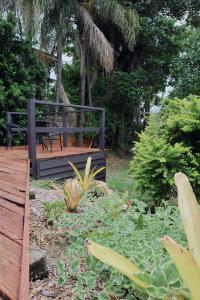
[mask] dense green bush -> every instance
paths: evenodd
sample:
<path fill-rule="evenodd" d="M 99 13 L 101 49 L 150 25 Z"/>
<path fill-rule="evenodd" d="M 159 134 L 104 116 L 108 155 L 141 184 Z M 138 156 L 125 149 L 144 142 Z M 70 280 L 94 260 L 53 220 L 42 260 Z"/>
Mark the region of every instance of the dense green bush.
<path fill-rule="evenodd" d="M 122 197 L 115 194 L 111 196 L 105 196 L 98 200 L 94 198 L 82 200 L 82 204 L 83 212 L 79 214 L 65 214 L 58 224 L 66 229 L 66 235 L 68 242 L 66 254 L 68 264 L 63 261 L 58 261 L 57 265 L 58 277 L 58 283 L 62 284 L 72 277 L 76 279 L 76 291 L 77 299 L 109 300 L 108 295 L 114 295 L 113 299 L 150 300 L 163 299 L 164 295 L 168 293 L 169 288 L 176 292 L 183 291 L 183 285 L 169 256 L 160 243 L 159 238 L 164 235 L 169 235 L 183 245 L 187 244 L 182 228 L 181 222 L 178 210 L 175 206 L 161 207 L 157 208 L 155 216 L 149 213 L 145 214 L 145 209 L 146 205 L 142 202 L 134 199 L 130 205 L 130 199 L 126 194 Z M 150 275 L 145 279 L 149 281 L 151 286 L 148 292 L 153 296 L 147 296 L 144 292 L 140 290 L 128 279 L 113 269 L 105 265 L 93 257 L 89 256 L 84 245 L 88 239 L 109 247 L 134 261 L 142 271 L 145 271 Z M 87 210 L 84 202 L 87 202 Z M 129 208 L 126 207 L 129 202 Z"/>
<path fill-rule="evenodd" d="M 44 97 L 46 77 L 46 73 L 45 68 L 41 62 L 37 59 L 31 44 L 29 42 L 22 39 L 16 29 L 16 20 L 12 15 L 8 15 L 7 21 L 0 16 L 0 144 L 5 143 L 5 119 L 6 111 L 19 111 L 26 110 L 26 100 L 29 98 L 36 98 L 41 99 Z"/>
<path fill-rule="evenodd" d="M 139 135 L 139 141 L 135 143 L 133 150 L 133 159 L 130 165 L 138 192 L 142 195 L 146 195 L 158 204 L 163 198 L 167 199 L 174 195 L 174 190 L 173 177 L 176 172 L 180 171 L 186 173 L 192 183 L 198 196 L 199 191 L 197 187 L 200 183 L 200 97 L 191 96 L 184 99 L 173 98 L 165 101 L 159 114 L 155 114 L 151 116 L 149 123 L 144 132 Z"/>

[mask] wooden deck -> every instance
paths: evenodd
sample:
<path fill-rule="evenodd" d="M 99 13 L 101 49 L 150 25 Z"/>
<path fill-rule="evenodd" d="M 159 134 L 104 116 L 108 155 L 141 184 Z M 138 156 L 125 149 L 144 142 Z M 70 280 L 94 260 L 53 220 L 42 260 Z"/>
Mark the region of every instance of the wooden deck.
<path fill-rule="evenodd" d="M 42 179 L 51 178 L 64 179 L 72 177 L 74 173 L 71 167 L 68 163 L 68 160 L 75 164 L 77 168 L 81 171 L 85 168 L 85 164 L 88 156 L 92 156 L 92 167 L 96 167 L 99 168 L 106 165 L 105 156 L 105 152 L 97 148 L 77 147 L 64 147 L 61 152 L 59 145 L 54 144 L 52 153 L 46 150 L 43 150 L 41 145 L 37 145 L 36 154 L 36 162 L 37 168 L 36 175 L 35 179 Z M 16 147 L 10 148 L 7 151 L 5 147 L 0 147 L 0 155 L 9 155 L 9 158 L 14 161 L 18 159 L 26 161 L 28 158 L 28 150 L 25 149 L 25 146 Z M 105 181 L 106 176 L 106 172 L 104 171 L 99 174 L 97 179 Z"/>
<path fill-rule="evenodd" d="M 0 155 L 0 299 L 22 300 L 27 300 L 29 293 L 29 225 L 28 221 L 29 215 L 29 205 L 28 201 L 29 197 L 29 174 L 30 164 L 27 155 L 19 155 L 17 156 L 13 155 L 11 151 L 5 151 L 1 148 Z"/>
<path fill-rule="evenodd" d="M 37 160 L 54 159 L 54 158 L 63 157 L 69 156 L 86 154 L 99 152 L 100 150 L 97 148 L 77 147 L 64 147 L 62 152 L 60 148 L 56 143 L 53 147 L 53 149 L 51 153 L 50 151 L 45 149 L 43 150 L 41 145 L 37 145 L 36 156 Z M 28 150 L 26 150 L 25 146 L 17 146 L 10 148 L 6 149 L 5 147 L 0 147 L 0 156 L 1 154 L 2 153 L 9 153 L 9 157 L 16 158 L 24 159 L 28 159 Z"/>

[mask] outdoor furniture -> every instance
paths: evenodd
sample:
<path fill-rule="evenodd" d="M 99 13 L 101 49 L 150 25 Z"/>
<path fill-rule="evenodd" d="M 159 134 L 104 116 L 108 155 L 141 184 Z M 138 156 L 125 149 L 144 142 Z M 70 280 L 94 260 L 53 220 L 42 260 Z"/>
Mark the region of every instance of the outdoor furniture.
<path fill-rule="evenodd" d="M 25 147 L 27 150 L 27 129 L 22 126 L 19 125 L 11 122 L 6 122 L 7 133 L 6 150 L 8 147 L 12 147 L 13 136 L 19 135 L 18 136 L 23 138 Z"/>
<path fill-rule="evenodd" d="M 44 133 L 39 133 L 37 139 L 38 137 L 38 142 L 42 144 L 42 148 L 48 150 L 48 146 L 47 142 L 49 141 L 50 145 L 50 151 L 52 152 L 53 143 L 57 140 L 59 141 L 61 152 L 63 148 L 62 143 L 62 134 L 59 132 L 53 133 L 55 132 L 49 133 L 51 132 L 46 132 Z M 37 120 L 36 123 L 36 127 L 54 127 L 59 128 L 57 124 L 53 122 L 45 120 Z"/>

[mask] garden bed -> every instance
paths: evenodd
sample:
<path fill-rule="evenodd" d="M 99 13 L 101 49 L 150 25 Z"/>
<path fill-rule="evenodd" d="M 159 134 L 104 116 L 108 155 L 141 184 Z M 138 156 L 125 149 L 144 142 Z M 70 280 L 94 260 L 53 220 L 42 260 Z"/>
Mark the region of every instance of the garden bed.
<path fill-rule="evenodd" d="M 44 211 L 43 205 L 48 202 L 51 203 L 61 198 L 59 192 L 51 187 L 52 183 L 51 181 L 31 181 L 31 190 L 35 192 L 36 198 L 30 200 L 30 208 L 31 212 L 30 223 L 30 239 L 31 243 L 39 247 L 47 252 L 47 256 L 49 268 L 49 277 L 41 280 L 31 281 L 30 284 L 30 299 L 35 300 L 58 299 L 68 299 L 72 300 L 75 299 L 74 291 L 76 283 L 76 279 L 71 278 L 66 284 L 61 287 L 57 285 L 57 279 L 56 262 L 63 259 L 67 263 L 67 258 L 65 254 L 68 246 L 68 239 L 63 235 L 67 230 L 55 228 L 50 224 L 48 224 Z M 108 168 L 107 172 L 108 176 L 108 184 L 113 190 L 118 188 L 122 192 L 129 189 L 131 193 L 131 179 L 128 175 L 128 157 L 119 157 L 112 154 L 108 156 L 107 162 Z M 79 211 L 84 211 L 88 207 L 80 205 Z M 121 184 L 123 180 L 124 184 Z"/>

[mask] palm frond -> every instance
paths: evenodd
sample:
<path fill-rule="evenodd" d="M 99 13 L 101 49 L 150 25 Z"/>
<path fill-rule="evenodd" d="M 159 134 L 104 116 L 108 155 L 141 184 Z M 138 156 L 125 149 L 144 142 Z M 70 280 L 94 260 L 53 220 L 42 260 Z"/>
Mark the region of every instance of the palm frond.
<path fill-rule="evenodd" d="M 29 38 L 32 38 L 35 33 L 39 27 L 39 25 L 41 21 L 41 12 L 42 8 L 41 1 L 39 0 L 16 0 L 16 6 L 18 9 L 23 21 L 25 35 Z"/>
<path fill-rule="evenodd" d="M 137 13 L 134 9 L 125 8 L 115 0 L 94 0 L 94 4 L 93 4 L 96 11 L 100 16 L 106 20 L 108 20 L 115 25 L 122 34 L 128 46 L 129 50 L 131 50 L 132 51 L 136 42 L 136 37 L 138 33 L 139 29 L 139 18 Z"/>
<path fill-rule="evenodd" d="M 96 25 L 93 20 L 88 11 L 83 7 L 76 1 L 76 16 L 80 25 L 82 31 L 85 37 L 86 42 L 86 46 L 88 44 L 93 53 L 98 59 L 101 65 L 105 70 L 108 73 L 112 71 L 114 66 L 114 51 L 111 45 L 108 41 L 105 36 L 102 32 Z"/>

